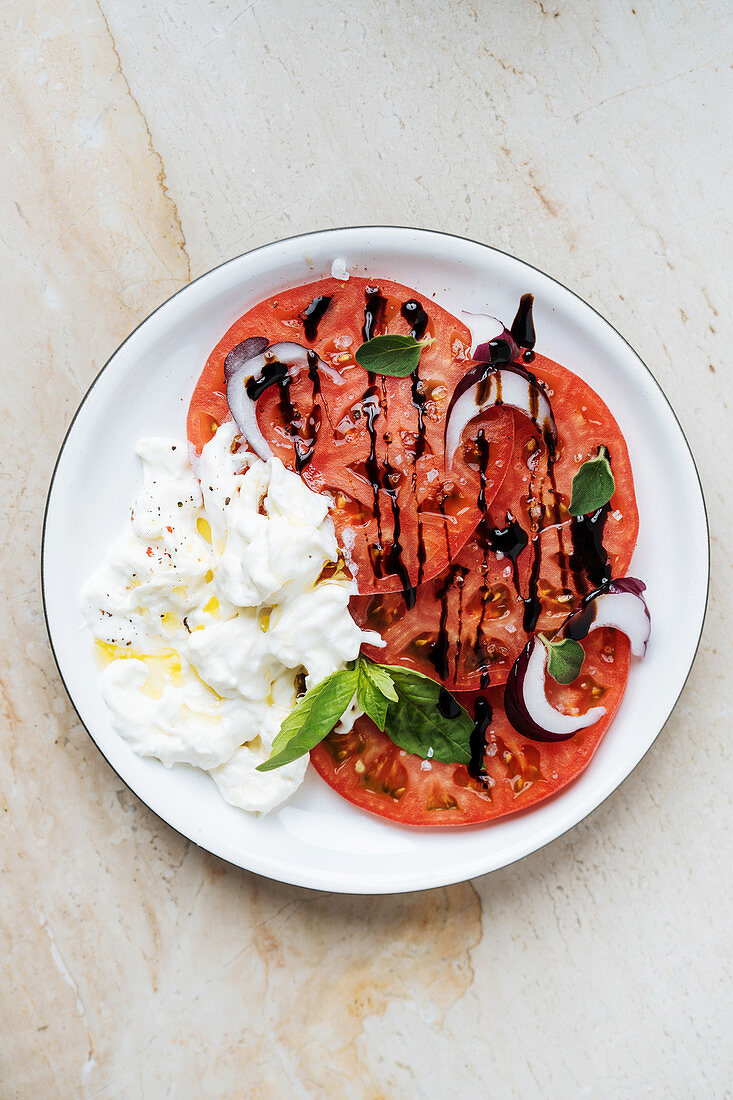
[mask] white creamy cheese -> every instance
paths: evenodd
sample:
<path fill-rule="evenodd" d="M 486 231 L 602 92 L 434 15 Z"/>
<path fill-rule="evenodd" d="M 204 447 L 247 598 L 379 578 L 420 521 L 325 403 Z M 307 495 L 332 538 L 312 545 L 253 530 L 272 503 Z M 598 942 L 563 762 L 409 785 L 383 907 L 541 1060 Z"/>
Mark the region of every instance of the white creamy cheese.
<path fill-rule="evenodd" d="M 267 462 L 235 449 L 235 424 L 222 425 L 196 462 L 198 479 L 191 468 L 186 446 L 167 439 L 142 439 L 135 448 L 143 463 L 143 485 L 126 528 L 100 569 L 82 587 L 82 606 L 106 664 L 101 673 L 101 689 L 117 732 L 141 755 L 156 757 L 167 766 L 183 762 L 209 771 L 226 801 L 244 809 L 264 812 L 283 802 L 303 780 L 308 757 L 266 774 L 254 770 L 269 754 L 273 739 L 296 700 L 299 680 L 304 673 L 308 688 L 357 657 L 362 640 L 380 640 L 358 629 L 347 608 L 355 584 L 340 573 L 319 581 L 325 563 L 338 560 L 338 548 L 326 498 L 311 491 L 275 457 Z"/>

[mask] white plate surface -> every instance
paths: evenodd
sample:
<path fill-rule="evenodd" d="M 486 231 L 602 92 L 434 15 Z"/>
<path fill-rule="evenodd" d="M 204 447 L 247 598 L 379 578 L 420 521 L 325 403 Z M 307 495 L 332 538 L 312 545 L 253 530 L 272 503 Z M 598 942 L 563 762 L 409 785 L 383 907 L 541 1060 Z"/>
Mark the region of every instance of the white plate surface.
<path fill-rule="evenodd" d="M 187 838 L 232 863 L 278 880 L 330 891 L 384 893 L 435 887 L 489 872 L 535 851 L 583 819 L 624 780 L 652 744 L 672 710 L 691 667 L 701 632 L 708 589 L 708 533 L 702 492 L 692 456 L 672 409 L 651 374 L 625 340 L 587 304 L 549 277 L 513 257 L 474 242 L 420 229 L 368 227 L 326 231 L 277 242 L 232 260 L 197 280 L 165 303 L 128 338 L 102 370 L 83 401 L 62 447 L 48 497 L 42 557 L 44 600 L 50 638 L 61 676 L 84 725 L 115 771 L 152 810 Z M 210 350 L 234 320 L 255 303 L 282 289 L 327 276 L 338 255 L 355 274 L 395 279 L 434 298 L 451 311 L 486 311 L 510 321 L 522 292 L 534 293 L 537 349 L 582 375 L 610 406 L 629 444 L 641 519 L 639 538 L 630 573 L 647 581 L 653 637 L 645 661 L 633 663 L 625 699 L 588 769 L 559 795 L 530 810 L 490 824 L 463 829 L 410 830 L 371 816 L 343 801 L 310 770 L 304 786 L 286 806 L 260 819 L 226 805 L 207 775 L 182 765 L 166 771 L 157 761 L 138 758 L 114 732 L 98 689 L 98 669 L 77 600 L 83 580 L 98 566 L 126 518 L 141 477 L 132 446 L 147 434 L 185 436 L 185 417 L 190 394 Z M 684 591 L 684 601 L 669 597 Z"/>

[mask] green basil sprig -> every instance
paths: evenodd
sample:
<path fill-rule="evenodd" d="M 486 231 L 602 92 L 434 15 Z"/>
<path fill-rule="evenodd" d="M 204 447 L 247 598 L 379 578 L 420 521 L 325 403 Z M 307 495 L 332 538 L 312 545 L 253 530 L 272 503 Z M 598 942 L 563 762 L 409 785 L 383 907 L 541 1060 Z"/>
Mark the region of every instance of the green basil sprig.
<path fill-rule="evenodd" d="M 356 667 L 335 672 L 306 692 L 283 722 L 278 733 L 274 738 L 270 758 L 256 767 L 258 771 L 266 772 L 290 763 L 311 750 L 328 734 L 347 709 L 357 687 L 358 675 Z"/>
<path fill-rule="evenodd" d="M 449 763 L 469 764 L 471 757 L 470 738 L 475 725 L 465 709 L 456 703 L 452 713 L 456 711 L 455 717 L 446 717 L 439 706 L 439 695 L 444 689 L 432 679 L 416 671 L 396 666 L 385 666 L 393 680 L 399 700 L 388 708 L 386 732 L 392 741 L 405 750 L 421 757 Z"/>
<path fill-rule="evenodd" d="M 382 666 L 361 655 L 349 668 L 334 673 L 306 692 L 285 720 L 274 740 L 270 758 L 258 766 L 257 771 L 267 772 L 289 763 L 310 751 L 328 735 L 347 709 L 355 694 L 360 709 L 401 748 L 422 758 L 452 763 L 468 763 L 471 757 L 470 739 L 474 724 L 465 709 L 456 703 L 450 709 L 451 717 L 446 717 L 439 703 L 441 686 L 425 675 L 400 666 Z"/>
<path fill-rule="evenodd" d="M 407 377 L 417 368 L 423 347 L 428 346 L 433 340 L 429 337 L 419 341 L 411 336 L 388 334 L 375 337 L 361 345 L 355 354 L 356 362 L 365 369 L 374 373 L 396 377 Z"/>
<path fill-rule="evenodd" d="M 586 515 L 594 512 L 610 501 L 615 489 L 615 480 L 611 469 L 609 452 L 605 446 L 600 446 L 596 457 L 588 460 L 583 464 L 573 479 L 569 511 L 572 516 Z"/>
<path fill-rule="evenodd" d="M 579 674 L 584 660 L 584 651 L 580 643 L 572 639 L 564 639 L 554 643 L 542 634 L 538 634 L 539 639 L 545 646 L 548 652 L 547 672 L 560 684 L 566 685 L 574 681 Z"/>

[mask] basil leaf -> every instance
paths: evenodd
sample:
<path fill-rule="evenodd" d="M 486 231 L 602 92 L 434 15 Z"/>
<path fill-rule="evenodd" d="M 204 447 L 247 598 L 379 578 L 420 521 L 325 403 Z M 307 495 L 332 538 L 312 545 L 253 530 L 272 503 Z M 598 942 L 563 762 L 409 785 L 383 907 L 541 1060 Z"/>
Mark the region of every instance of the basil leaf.
<path fill-rule="evenodd" d="M 610 463 L 608 450 L 601 445 L 597 457 L 585 461 L 573 479 L 569 513 L 574 516 L 586 515 L 594 512 L 610 501 L 615 489 L 615 482 Z"/>
<path fill-rule="evenodd" d="M 549 675 L 559 683 L 565 685 L 574 681 L 579 674 L 584 660 L 584 651 L 579 642 L 571 639 L 565 639 L 558 642 L 552 642 L 540 634 L 539 638 L 548 650 L 548 659 L 547 668 Z"/>
<path fill-rule="evenodd" d="M 461 705 L 455 718 L 445 718 L 438 706 L 441 686 L 427 676 L 398 666 L 380 666 L 386 667 L 397 691 L 398 701 L 389 704 L 385 730 L 392 741 L 400 747 L 425 759 L 433 759 L 444 762 L 469 764 L 471 758 L 470 739 L 475 724 Z"/>
<path fill-rule="evenodd" d="M 377 690 L 369 680 L 361 680 L 358 690 L 357 702 L 362 711 L 369 717 L 379 730 L 384 731 L 389 703 L 386 697 Z"/>
<path fill-rule="evenodd" d="M 390 701 L 397 702 L 398 698 L 392 677 L 386 667 L 377 663 L 363 656 L 359 657 L 357 666 L 362 679 L 368 679 L 378 691 Z"/>
<path fill-rule="evenodd" d="M 394 335 L 381 335 L 373 338 L 360 346 L 355 355 L 356 362 L 365 369 L 374 373 L 396 377 L 407 377 L 417 368 L 422 348 L 430 343 L 430 338 L 418 342 L 413 336 Z"/>
<path fill-rule="evenodd" d="M 261 772 L 270 771 L 289 763 L 310 751 L 330 732 L 345 712 L 357 688 L 358 676 L 356 668 L 336 671 L 306 692 L 283 722 L 274 740 L 270 757 L 256 768 Z"/>
<path fill-rule="evenodd" d="M 369 717 L 380 730 L 384 731 L 388 706 L 390 702 L 397 702 L 398 698 L 392 678 L 386 668 L 373 662 L 367 658 L 360 656 L 357 663 L 358 678 L 357 693 L 357 704 Z"/>

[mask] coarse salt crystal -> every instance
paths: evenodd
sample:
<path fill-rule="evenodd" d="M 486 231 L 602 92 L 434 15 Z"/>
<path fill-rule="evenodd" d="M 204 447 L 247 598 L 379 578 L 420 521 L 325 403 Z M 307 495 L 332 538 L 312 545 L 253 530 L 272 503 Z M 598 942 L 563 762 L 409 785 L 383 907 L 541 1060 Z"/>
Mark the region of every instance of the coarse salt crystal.
<path fill-rule="evenodd" d="M 346 266 L 346 260 L 342 257 L 336 257 L 333 261 L 331 268 L 331 274 L 333 278 L 343 280 L 348 280 L 350 276 Z"/>

